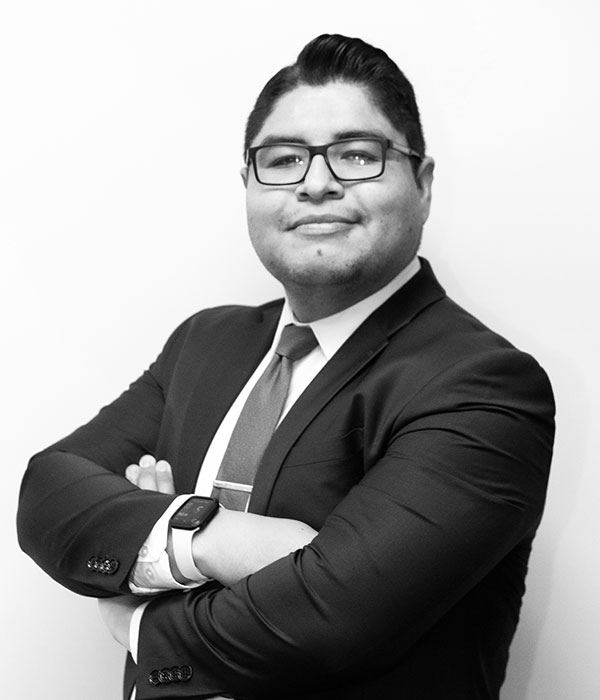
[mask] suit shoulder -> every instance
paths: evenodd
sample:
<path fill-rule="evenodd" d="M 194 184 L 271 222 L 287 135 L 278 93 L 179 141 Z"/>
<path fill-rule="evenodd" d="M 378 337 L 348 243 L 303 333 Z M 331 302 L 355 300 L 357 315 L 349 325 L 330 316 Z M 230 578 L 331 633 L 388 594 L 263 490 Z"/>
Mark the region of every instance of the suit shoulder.
<path fill-rule="evenodd" d="M 519 349 L 505 337 L 485 324 L 478 318 L 447 296 L 445 296 L 429 306 L 409 324 L 416 337 L 421 337 L 429 348 L 440 346 L 451 362 L 458 359 L 488 351 L 504 351 L 526 355 L 527 353 Z"/>
<path fill-rule="evenodd" d="M 186 319 L 176 328 L 171 337 L 180 335 L 191 331 L 200 330 L 204 331 L 224 325 L 228 326 L 236 323 L 259 322 L 278 316 L 283 305 L 283 299 L 278 299 L 258 306 L 240 305 L 225 305 L 203 309 L 193 314 Z"/>
<path fill-rule="evenodd" d="M 552 393 L 550 383 L 546 373 L 534 357 L 514 345 L 502 335 L 493 330 L 446 295 L 424 309 L 404 328 L 395 334 L 391 342 L 395 352 L 410 356 L 414 374 L 425 382 L 435 378 L 464 376 L 471 377 L 482 371 L 493 384 L 494 378 L 502 374 L 509 383 L 521 384 L 526 377 L 528 384 L 533 383 L 551 398 Z"/>
<path fill-rule="evenodd" d="M 177 355 L 184 346 L 195 346 L 201 338 L 207 339 L 235 333 L 237 329 L 260 328 L 264 326 L 273 327 L 279 317 L 283 304 L 283 300 L 279 299 L 257 306 L 233 305 L 226 305 L 204 309 L 195 313 L 183 321 L 170 335 L 163 349 L 162 354 L 163 360 L 172 355 Z"/>

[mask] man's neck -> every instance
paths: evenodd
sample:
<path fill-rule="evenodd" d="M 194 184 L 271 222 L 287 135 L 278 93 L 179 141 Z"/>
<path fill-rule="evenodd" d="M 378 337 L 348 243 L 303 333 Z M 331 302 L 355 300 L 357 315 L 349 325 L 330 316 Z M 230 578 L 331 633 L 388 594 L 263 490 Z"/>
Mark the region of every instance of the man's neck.
<path fill-rule="evenodd" d="M 366 293 L 362 290 L 356 293 L 339 294 L 340 289 L 330 288 L 323 288 L 315 289 L 314 287 L 309 290 L 301 290 L 286 288 L 286 296 L 297 320 L 303 323 L 309 323 L 335 314 L 353 305 L 377 290 L 376 288 Z"/>
<path fill-rule="evenodd" d="M 310 323 L 331 316 L 347 309 L 375 294 L 389 285 L 393 285 L 399 288 L 419 270 L 420 265 L 417 258 L 414 258 L 400 273 L 390 279 L 384 278 L 367 287 L 355 284 L 345 285 L 299 285 L 295 284 L 286 286 L 285 290 L 288 303 L 298 321 L 302 323 Z"/>

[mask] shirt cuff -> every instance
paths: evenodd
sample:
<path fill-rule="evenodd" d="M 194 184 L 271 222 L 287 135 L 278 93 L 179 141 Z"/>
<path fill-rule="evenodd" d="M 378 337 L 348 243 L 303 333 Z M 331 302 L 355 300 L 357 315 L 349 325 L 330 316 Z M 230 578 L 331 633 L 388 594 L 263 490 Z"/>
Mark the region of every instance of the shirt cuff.
<path fill-rule="evenodd" d="M 129 642 L 130 652 L 135 663 L 138 664 L 138 655 L 139 637 L 142 617 L 146 608 L 151 601 L 146 601 L 138 606 L 134 611 L 130 621 L 129 632 Z"/>
<path fill-rule="evenodd" d="M 198 582 L 180 583 L 173 577 L 168 554 L 166 550 L 167 546 L 169 521 L 174 512 L 194 494 L 177 496 L 156 523 L 139 551 L 137 559 L 129 578 L 129 585 L 131 592 L 137 595 L 151 595 L 170 590 L 184 590 L 196 587 L 204 583 L 206 579 Z"/>

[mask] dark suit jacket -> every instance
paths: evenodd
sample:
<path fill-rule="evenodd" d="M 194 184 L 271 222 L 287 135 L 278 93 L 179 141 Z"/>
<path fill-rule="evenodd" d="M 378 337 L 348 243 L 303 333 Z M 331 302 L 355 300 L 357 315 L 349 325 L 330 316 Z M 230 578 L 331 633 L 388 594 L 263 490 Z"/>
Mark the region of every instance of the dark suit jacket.
<path fill-rule="evenodd" d="M 312 544 L 226 589 L 215 585 L 186 594 L 165 595 L 148 606 L 142 621 L 137 675 L 138 699 L 192 697 L 228 692 L 239 698 L 288 697 L 340 699 L 465 700 L 497 698 L 518 617 L 530 547 L 543 509 L 553 438 L 553 402 L 549 383 L 539 365 L 448 299 L 424 260 L 422 270 L 359 328 L 318 375 L 286 416 L 270 443 L 257 476 L 250 507 L 253 512 L 302 520 L 320 531 Z M 23 483 L 19 516 L 21 546 L 56 580 L 80 594 L 96 596 L 128 592 L 128 576 L 142 542 L 173 497 L 136 489 L 122 477 L 125 467 L 147 452 L 172 462 L 178 493 L 192 492 L 202 460 L 221 419 L 271 343 L 282 305 L 279 301 L 258 308 L 226 307 L 202 311 L 177 328 L 154 365 L 88 424 L 32 459 Z M 192 672 L 152 686 L 159 669 L 185 668 Z"/>

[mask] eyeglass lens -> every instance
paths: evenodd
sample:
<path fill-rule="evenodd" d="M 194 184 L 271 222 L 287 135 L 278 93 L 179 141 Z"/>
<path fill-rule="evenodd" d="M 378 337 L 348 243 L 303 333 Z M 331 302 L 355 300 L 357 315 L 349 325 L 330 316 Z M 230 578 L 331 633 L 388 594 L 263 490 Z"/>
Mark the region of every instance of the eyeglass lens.
<path fill-rule="evenodd" d="M 384 154 L 381 142 L 376 140 L 358 139 L 350 141 L 337 142 L 329 145 L 326 152 L 328 161 L 333 174 L 340 179 L 355 180 L 374 178 L 382 174 Z M 302 180 L 307 173 L 310 162 L 310 152 L 305 146 L 289 144 L 275 144 L 258 148 L 255 155 L 258 179 L 265 184 L 290 184 Z"/>

